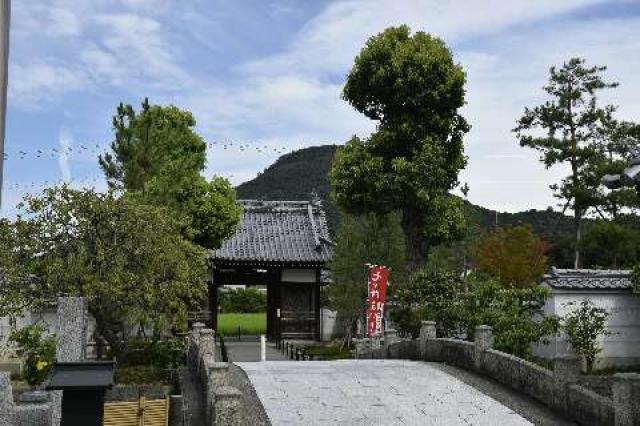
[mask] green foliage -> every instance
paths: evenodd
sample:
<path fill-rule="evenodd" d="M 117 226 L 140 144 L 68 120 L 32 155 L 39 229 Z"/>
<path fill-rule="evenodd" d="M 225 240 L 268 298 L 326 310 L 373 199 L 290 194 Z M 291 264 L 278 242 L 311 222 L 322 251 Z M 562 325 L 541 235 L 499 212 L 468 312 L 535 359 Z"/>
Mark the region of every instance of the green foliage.
<path fill-rule="evenodd" d="M 305 347 L 304 345 L 305 353 L 312 355 L 318 359 L 327 360 L 348 359 L 352 359 L 353 357 L 350 349 L 344 347 L 339 345 L 335 346 L 317 345 L 310 345 Z"/>
<path fill-rule="evenodd" d="M 125 367 L 146 367 L 139 369 L 132 369 L 125 372 L 124 380 L 134 380 L 130 377 L 140 374 L 152 373 L 153 381 L 160 379 L 167 383 L 171 383 L 172 379 L 176 377 L 177 369 L 185 363 L 185 358 L 186 344 L 185 339 L 175 339 L 165 340 L 133 340 L 129 342 L 129 353 L 126 360 Z M 141 378 L 135 378 L 136 381 Z"/>
<path fill-rule="evenodd" d="M 294 151 L 281 156 L 278 160 L 253 179 L 240 185 L 236 189 L 239 199 L 288 200 L 309 200 L 314 193 L 322 200 L 326 213 L 328 225 L 331 235 L 335 235 L 339 227 L 340 221 L 340 214 L 335 205 L 329 196 L 331 189 L 328 174 L 332 164 L 335 153 L 338 147 L 334 145 L 325 145 L 306 148 Z"/>
<path fill-rule="evenodd" d="M 397 296 L 397 303 L 398 307 L 391 312 L 391 317 L 401 332 L 414 338 L 418 336 L 422 319 L 436 321 L 438 334 L 442 337 L 450 337 L 457 333 L 459 321 L 457 307 L 461 302 L 460 297 L 465 293 L 467 285 L 460 274 L 441 270 L 420 270 L 412 276 L 408 286 L 399 289 Z"/>
<path fill-rule="evenodd" d="M 119 365 L 116 370 L 115 377 L 116 383 L 125 385 L 130 384 L 170 384 L 172 383 L 167 381 L 164 372 L 156 367 L 151 365 Z"/>
<path fill-rule="evenodd" d="M 140 205 L 124 197 L 117 198 L 111 193 L 103 194 L 90 191 L 76 191 L 65 186 L 45 190 L 41 196 L 27 196 L 19 207 L 21 213 L 12 229 L 17 243 L 14 249 L 16 256 L 21 256 L 30 272 L 36 277 L 31 285 L 24 285 L 24 279 L 4 283 L 0 310 L 7 312 L 18 307 L 41 308 L 60 294 L 78 295 L 86 298 L 90 312 L 96 320 L 98 334 L 103 337 L 122 359 L 126 357 L 130 332 L 134 326 L 143 326 L 157 336 L 171 329 L 185 328 L 187 312 L 196 309 L 207 291 L 203 278 L 206 268 L 205 251 L 184 239 L 167 209 L 146 205 Z"/>
<path fill-rule="evenodd" d="M 400 210 L 402 217 L 401 223 L 406 241 L 407 270 L 413 271 L 425 263 L 430 248 L 442 242 L 460 237 L 464 223 L 461 201 L 448 193 L 458 184 L 457 174 L 466 164 L 462 140 L 469 127 L 458 111 L 464 104 L 465 75 L 460 65 L 454 63 L 450 51 L 441 40 L 423 32 L 412 34 L 407 26 L 389 28 L 370 39 L 356 58 L 343 92 L 343 97 L 360 112 L 378 122 L 377 131 L 364 141 L 354 136 L 336 155 L 330 175 L 334 198 L 338 205 L 353 214 L 372 212 L 382 214 Z"/>
<path fill-rule="evenodd" d="M 615 217 L 624 204 L 637 204 L 637 197 L 632 200 L 628 191 L 610 194 L 602 192 L 601 179 L 605 173 L 620 171 L 623 166 L 622 158 L 629 152 L 628 135 L 632 127 L 616 122 L 612 117 L 616 109 L 613 105 L 599 106 L 597 95 L 603 89 L 617 87 L 617 83 L 606 82 L 602 74 L 607 68 L 599 66 L 588 67 L 584 59 L 572 58 L 559 68 L 551 67 L 548 85 L 543 88 L 552 99 L 532 109 L 527 108 L 514 129 L 522 147 L 534 148 L 541 153 L 540 159 L 547 168 L 560 164 L 569 166 L 570 174 L 559 184 L 553 185 L 554 196 L 561 200 L 564 209 L 571 208 L 574 216 L 575 248 L 574 267 L 580 267 L 580 243 L 583 218 L 592 207 L 602 215 L 602 207 Z M 547 131 L 546 135 L 540 136 L 540 130 Z"/>
<path fill-rule="evenodd" d="M 594 267 L 619 269 L 617 268 L 631 268 L 637 262 L 639 253 L 638 248 L 640 245 L 640 231 L 630 226 L 612 221 L 601 220 L 589 224 L 582 239 L 581 244 L 585 264 Z"/>
<path fill-rule="evenodd" d="M 180 223 L 182 231 L 187 238 L 206 248 L 213 249 L 219 247 L 223 240 L 233 234 L 241 214 L 241 208 L 236 203 L 234 190 L 228 181 L 218 176 L 208 181 L 199 174 L 204 170 L 206 161 L 206 144 L 194 130 L 196 123 L 190 112 L 180 110 L 174 106 L 151 106 L 145 98 L 141 112 L 137 113 L 131 105 L 119 104 L 113 122 L 115 139 L 111 146 L 111 152 L 100 156 L 99 161 L 110 187 L 123 190 L 142 203 L 167 207 Z"/>
<path fill-rule="evenodd" d="M 51 336 L 44 336 L 45 330 L 43 326 L 39 325 L 30 325 L 13 331 L 9 338 L 9 343 L 16 346 L 16 353 L 25 360 L 22 375 L 29 385 L 36 385 L 42 383 L 47 377 L 55 361 L 56 345 L 55 337 Z"/>
<path fill-rule="evenodd" d="M 530 226 L 522 225 L 509 228 L 499 228 L 492 231 L 483 236 L 475 249 L 474 260 L 479 270 L 488 274 L 505 287 L 518 288 L 537 285 L 547 269 L 547 245 L 545 241 L 534 233 Z"/>
<path fill-rule="evenodd" d="M 640 294 L 640 263 L 638 263 L 633 267 L 632 276 L 633 288 L 633 292 L 636 294 Z"/>
<path fill-rule="evenodd" d="M 384 215 L 366 214 L 359 216 L 345 215 L 336 239 L 335 254 L 329 266 L 332 272 L 333 282 L 326 290 L 328 305 L 332 309 L 336 311 L 343 324 L 345 334 L 348 340 L 359 317 L 363 316 L 367 298 L 367 264 L 381 264 L 391 268 L 390 284 L 392 288 L 388 291 L 389 295 L 393 294 L 393 288 L 399 288 L 405 279 L 404 266 L 404 242 L 400 222 L 399 214 L 394 213 Z"/>
<path fill-rule="evenodd" d="M 266 312 L 267 304 L 267 298 L 266 293 L 250 287 L 245 289 L 230 289 L 219 292 L 219 305 L 222 313 L 262 313 Z"/>
<path fill-rule="evenodd" d="M 599 336 L 607 336 L 612 334 L 607 328 L 606 323 L 609 315 L 605 308 L 596 307 L 590 300 L 584 300 L 578 304 L 577 302 L 568 303 L 567 305 L 577 305 L 577 308 L 565 316 L 564 321 L 564 330 L 566 331 L 570 344 L 575 352 L 583 356 L 586 362 L 587 373 L 591 372 L 597 356 L 602 350 L 599 345 L 598 340 Z"/>
<path fill-rule="evenodd" d="M 430 254 L 428 264 L 438 268 L 462 270 L 468 248 L 473 247 L 482 232 L 493 229 L 497 226 L 507 228 L 523 224 L 530 225 L 535 233 L 546 239 L 549 244 L 548 260 L 549 265 L 565 268 L 572 267 L 575 247 L 573 218 L 551 209 L 541 210 L 530 210 L 516 213 L 498 212 L 464 201 L 464 210 L 469 226 L 464 240 L 443 243 L 434 248 Z M 308 199 L 311 192 L 316 192 L 320 197 L 327 212 L 331 235 L 337 235 L 341 215 L 328 195 L 330 191 L 330 184 L 327 175 L 331 166 L 332 158 L 337 148 L 334 144 L 303 149 L 284 155 L 257 177 L 240 185 L 237 189 L 238 197 L 245 199 L 264 199 L 283 200 Z M 593 253 L 589 247 L 583 246 L 583 267 L 615 267 L 612 256 L 605 258 L 599 256 L 607 253 Z M 636 232 L 640 228 L 636 222 L 627 220 L 628 216 L 619 215 L 616 222 Z M 627 255 L 636 252 L 625 249 L 624 253 L 616 254 L 618 267 L 627 267 Z M 585 232 L 583 239 L 587 241 L 593 219 L 585 218 Z M 633 262 L 638 258 L 633 254 Z"/>
<path fill-rule="evenodd" d="M 542 310 L 545 301 L 549 294 L 549 290 L 540 286 L 535 287 L 508 289 L 493 281 L 471 281 L 469 291 L 463 296 L 461 304 L 457 307 L 460 314 L 460 326 L 471 336 L 475 328 L 480 325 L 491 325 L 495 338 L 494 348 L 501 351 L 526 359 L 531 356 L 531 343 L 538 342 L 546 343 L 549 336 L 556 334 L 559 328 L 559 319 L 554 316 L 542 316 Z M 540 318 L 534 320 L 536 313 Z"/>
<path fill-rule="evenodd" d="M 539 287 L 509 289 L 493 281 L 474 279 L 463 281 L 460 276 L 449 272 L 435 271 L 421 271 L 414 276 L 410 286 L 400 291 L 398 299 L 399 308 L 394 318 L 400 331 L 413 336 L 418 336 L 420 320 L 436 320 L 439 336 L 473 336 L 474 330 L 478 325 L 488 325 L 493 327 L 496 349 L 525 359 L 531 356 L 530 343 L 543 341 L 557 332 L 560 323 L 557 318 L 549 316 L 534 320 L 534 314 L 540 314 L 549 290 Z"/>

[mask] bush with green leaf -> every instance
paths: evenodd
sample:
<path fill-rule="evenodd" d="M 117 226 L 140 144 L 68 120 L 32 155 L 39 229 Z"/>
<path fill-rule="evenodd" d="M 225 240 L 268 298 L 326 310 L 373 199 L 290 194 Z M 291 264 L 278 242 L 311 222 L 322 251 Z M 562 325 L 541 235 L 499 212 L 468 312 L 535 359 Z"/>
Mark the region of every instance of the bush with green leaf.
<path fill-rule="evenodd" d="M 456 306 L 460 302 L 459 297 L 464 293 L 466 285 L 460 274 L 448 271 L 434 270 L 421 270 L 412 276 L 408 285 L 398 290 L 396 307 L 390 313 L 392 319 L 401 333 L 416 338 L 419 334 L 421 320 L 436 320 L 438 336 L 449 337 L 456 332 L 456 325 L 459 321 Z"/>
<path fill-rule="evenodd" d="M 455 306 L 460 323 L 460 328 L 466 331 L 466 336 L 472 336 L 476 327 L 480 325 L 488 325 L 492 327 L 495 338 L 494 345 L 495 349 L 526 359 L 531 358 L 531 344 L 536 342 L 547 343 L 550 336 L 558 333 L 560 322 L 556 316 L 542 316 L 542 309 L 546 299 L 549 295 L 549 290 L 543 287 L 513 288 L 509 289 L 491 280 L 470 280 L 468 291 L 460 297 L 461 302 Z"/>
<path fill-rule="evenodd" d="M 259 313 L 266 312 L 267 304 L 267 300 L 266 293 L 262 292 L 257 289 L 249 287 L 245 289 L 229 289 L 220 293 L 220 301 L 221 311 L 224 313 Z"/>
<path fill-rule="evenodd" d="M 45 336 L 45 329 L 42 325 L 34 324 L 12 332 L 9 338 L 10 344 L 16 345 L 16 353 L 25 360 L 22 375 L 29 385 L 37 385 L 43 382 L 50 372 L 55 360 L 56 346 L 56 342 L 54 336 Z"/>
<path fill-rule="evenodd" d="M 608 330 L 606 324 L 609 314 L 606 309 L 595 306 L 590 300 L 582 300 L 584 301 L 567 303 L 567 307 L 577 305 L 577 308 L 572 311 L 564 317 L 564 329 L 567 335 L 569 342 L 576 353 L 583 356 L 585 360 L 587 372 L 591 373 L 598 354 L 602 351 L 598 341 L 600 337 L 611 335 L 613 333 Z"/>
<path fill-rule="evenodd" d="M 436 320 L 438 336 L 447 337 L 454 336 L 471 338 L 477 325 L 490 325 L 493 329 L 496 349 L 525 359 L 531 356 L 531 343 L 547 341 L 548 337 L 557 333 L 559 326 L 559 319 L 554 316 L 542 316 L 542 308 L 548 293 L 547 289 L 541 287 L 519 288 L 505 288 L 493 280 L 471 279 L 465 281 L 459 274 L 441 271 L 420 271 L 414 275 L 409 286 L 399 291 L 397 306 L 392 318 L 401 333 L 415 337 L 419 334 L 420 320 Z"/>

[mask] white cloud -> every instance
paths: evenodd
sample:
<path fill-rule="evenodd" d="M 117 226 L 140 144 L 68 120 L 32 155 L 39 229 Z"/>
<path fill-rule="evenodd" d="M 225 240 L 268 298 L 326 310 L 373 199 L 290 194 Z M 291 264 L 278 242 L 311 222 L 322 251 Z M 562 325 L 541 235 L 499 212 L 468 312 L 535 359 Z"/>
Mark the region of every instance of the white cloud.
<path fill-rule="evenodd" d="M 414 30 L 424 30 L 439 36 L 452 48 L 456 60 L 462 63 L 468 75 L 467 104 L 463 111 L 473 127 L 465 142 L 470 164 L 460 177 L 471 184 L 470 201 L 491 207 L 510 210 L 541 208 L 554 203 L 547 185 L 557 180 L 564 170 L 545 171 L 534 152 L 519 147 L 511 130 L 524 107 L 536 105 L 544 98 L 540 87 L 545 83 L 548 67 L 575 55 L 585 56 L 591 63 L 610 65 L 609 74 L 621 83 L 621 87 L 602 98 L 620 105 L 621 117 L 640 120 L 640 86 L 637 82 L 640 74 L 640 18 L 611 19 L 595 16 L 577 21 L 570 14 L 602 0 L 464 1 L 411 0 L 396 2 L 381 0 L 331 2 L 324 10 L 305 24 L 280 51 L 229 67 L 221 77 L 197 68 L 201 58 L 183 57 L 182 44 L 196 41 L 210 57 L 207 64 L 215 63 L 215 50 L 251 49 L 240 45 L 232 33 L 219 40 L 203 29 L 217 25 L 230 12 L 220 5 L 207 15 L 200 14 L 203 2 L 186 11 L 180 5 L 149 0 L 120 0 L 117 13 L 103 1 L 87 2 L 75 8 L 72 0 L 60 0 L 43 5 L 61 9 L 56 12 L 18 2 L 17 37 L 31 37 L 45 45 L 50 37 L 64 38 L 72 57 L 67 63 L 54 59 L 56 54 L 24 56 L 12 62 L 10 91 L 13 102 L 28 107 L 78 91 L 101 91 L 116 87 L 132 95 L 149 94 L 155 102 L 170 101 L 193 111 L 206 140 L 231 140 L 245 144 L 293 149 L 323 143 L 342 143 L 354 134 L 367 135 L 376 125 L 359 114 L 339 98 L 344 78 L 367 38 L 391 25 L 407 24 Z M 209 171 L 228 176 L 236 183 L 251 178 L 278 157 L 276 153 L 262 154 L 253 149 L 225 151 L 216 146 L 209 154 Z M 285 2 L 270 7 L 273 15 L 293 13 Z"/>
<path fill-rule="evenodd" d="M 342 143 L 353 133 L 365 134 L 373 130 L 373 124 L 354 111 L 339 98 L 344 76 L 367 38 L 390 25 L 406 23 L 414 30 L 426 30 L 443 38 L 453 48 L 455 58 L 462 63 L 468 73 L 467 104 L 463 112 L 473 127 L 466 139 L 466 151 L 470 158 L 469 166 L 461 175 L 461 180 L 471 184 L 470 201 L 496 208 L 510 210 L 542 208 L 555 203 L 548 186 L 566 173 L 563 168 L 545 170 L 534 151 L 520 148 L 511 130 L 525 107 L 538 104 L 543 98 L 542 85 L 546 82 L 548 67 L 576 55 L 586 56 L 591 63 L 610 64 L 610 75 L 623 82 L 620 89 L 602 99 L 625 105 L 620 111 L 625 117 L 638 119 L 640 88 L 635 82 L 640 71 L 640 57 L 634 53 L 640 51 L 640 19 L 617 20 L 605 19 L 574 20 L 558 17 L 599 1 L 481 2 L 445 2 L 425 1 L 399 2 L 336 2 L 309 22 L 282 52 L 243 64 L 237 68 L 236 80 L 215 87 L 212 92 L 202 91 L 195 94 L 184 103 L 194 109 L 208 136 L 260 141 L 278 138 L 289 140 L 292 147 L 301 147 L 303 136 L 311 145 L 323 142 Z M 246 162 L 237 164 L 224 157 L 212 162 L 212 167 L 223 167 L 227 174 L 246 175 Z M 473 42 L 482 37 L 482 43 Z"/>
<path fill-rule="evenodd" d="M 79 70 L 71 68 L 63 64 L 36 61 L 27 65 L 17 64 L 10 64 L 9 76 L 10 82 L 8 91 L 10 103 L 29 109 L 41 107 L 43 103 L 66 93 L 78 90 L 84 87 L 87 83 L 86 76 Z"/>
<path fill-rule="evenodd" d="M 157 20 L 142 11 L 137 12 L 144 6 L 143 1 L 136 1 L 131 5 L 136 11 L 114 13 L 100 2 L 81 3 L 63 1 L 37 4 L 19 2 L 12 24 L 12 44 L 27 45 L 19 53 L 33 49 L 35 54 L 11 54 L 10 93 L 15 105 L 25 109 L 42 108 L 44 102 L 58 100 L 64 95 L 83 90 L 94 92 L 117 87 L 129 90 L 152 91 L 175 91 L 186 90 L 192 82 L 192 77 L 180 66 L 180 52 L 172 46 L 171 37 Z"/>

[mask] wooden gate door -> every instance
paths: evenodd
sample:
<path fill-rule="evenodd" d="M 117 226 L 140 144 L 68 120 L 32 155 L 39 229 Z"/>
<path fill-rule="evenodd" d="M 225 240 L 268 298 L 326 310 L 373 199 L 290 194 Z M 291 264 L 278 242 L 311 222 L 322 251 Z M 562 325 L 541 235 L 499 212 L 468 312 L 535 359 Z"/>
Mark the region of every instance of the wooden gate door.
<path fill-rule="evenodd" d="M 130 402 L 104 403 L 104 426 L 168 426 L 169 403 L 169 399 L 146 400 L 143 396 L 138 401 Z"/>

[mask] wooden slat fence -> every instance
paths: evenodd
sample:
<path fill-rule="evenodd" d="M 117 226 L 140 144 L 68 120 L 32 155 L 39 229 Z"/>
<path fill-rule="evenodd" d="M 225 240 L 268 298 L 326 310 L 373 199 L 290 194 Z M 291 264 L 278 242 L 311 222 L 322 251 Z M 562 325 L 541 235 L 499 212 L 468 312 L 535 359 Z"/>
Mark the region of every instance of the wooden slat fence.
<path fill-rule="evenodd" d="M 169 398 L 163 399 L 147 400 L 142 396 L 138 401 L 130 402 L 105 403 L 104 408 L 104 426 L 168 426 L 169 404 Z"/>

